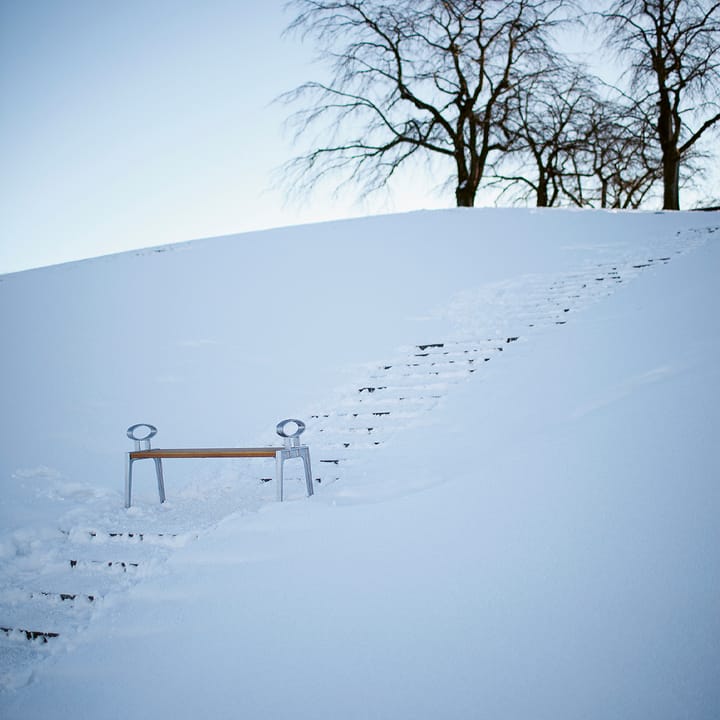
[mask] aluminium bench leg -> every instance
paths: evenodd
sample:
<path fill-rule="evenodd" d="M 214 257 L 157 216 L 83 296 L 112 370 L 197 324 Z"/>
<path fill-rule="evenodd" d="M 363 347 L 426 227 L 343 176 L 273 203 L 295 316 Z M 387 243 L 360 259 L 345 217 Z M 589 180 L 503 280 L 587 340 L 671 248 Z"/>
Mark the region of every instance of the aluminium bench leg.
<path fill-rule="evenodd" d="M 305 473 L 307 496 L 309 497 L 313 495 L 314 491 L 312 483 L 312 477 L 310 460 L 309 449 L 303 448 L 301 451 L 301 458 L 303 462 Z"/>
<path fill-rule="evenodd" d="M 305 448 L 301 448 L 298 452 L 294 449 L 288 454 L 290 458 L 295 457 L 300 457 L 303 463 L 306 483 L 307 497 L 313 496 L 314 492 L 312 481 L 312 476 L 309 449 Z M 288 458 L 283 450 L 278 450 L 275 455 L 276 463 L 276 497 L 278 502 L 283 502 L 284 498 L 284 461 Z"/>
<path fill-rule="evenodd" d="M 165 494 L 163 472 L 161 458 L 153 458 L 155 463 L 156 472 L 158 487 L 159 498 L 161 504 L 165 502 L 166 499 Z"/>
<path fill-rule="evenodd" d="M 276 498 L 278 502 L 283 502 L 283 473 L 284 455 L 282 451 L 277 451 L 275 455 L 276 465 Z"/>
<path fill-rule="evenodd" d="M 125 486 L 125 508 L 131 507 L 132 483 L 132 469 L 134 460 L 127 452 L 126 457 Z M 164 503 L 166 499 L 164 485 L 164 480 L 161 458 L 154 458 L 160 503 Z"/>
<path fill-rule="evenodd" d="M 132 470 L 133 460 L 130 456 L 130 453 L 126 453 L 125 487 L 125 508 L 129 508 L 131 505 L 132 481 Z"/>

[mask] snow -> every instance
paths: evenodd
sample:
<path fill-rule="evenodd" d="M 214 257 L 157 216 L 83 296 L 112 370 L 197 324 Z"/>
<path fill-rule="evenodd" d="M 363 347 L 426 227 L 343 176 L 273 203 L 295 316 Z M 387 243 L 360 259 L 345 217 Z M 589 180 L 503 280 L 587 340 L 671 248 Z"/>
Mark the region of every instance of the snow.
<path fill-rule="evenodd" d="M 46 643 L 0 634 L 0 713 L 4 719 L 46 717 L 452 718 L 482 717 L 715 718 L 720 711 L 719 470 L 714 432 L 718 425 L 718 216 L 710 213 L 629 213 L 507 210 L 452 210 L 372 218 L 205 240 L 0 277 L 1 387 L 9 411 L 2 416 L 0 471 L 0 626 L 60 632 Z M 131 448 L 123 429 L 138 421 L 158 425 L 157 447 L 273 443 L 274 424 L 284 416 L 306 419 L 317 494 L 306 500 L 300 471 L 289 474 L 288 501 L 277 505 L 266 461 L 168 461 L 165 472 L 168 503 L 158 506 L 150 465 L 138 464 L 134 508 L 122 509 L 123 453 Z M 78 593 L 71 602 L 41 592 Z"/>

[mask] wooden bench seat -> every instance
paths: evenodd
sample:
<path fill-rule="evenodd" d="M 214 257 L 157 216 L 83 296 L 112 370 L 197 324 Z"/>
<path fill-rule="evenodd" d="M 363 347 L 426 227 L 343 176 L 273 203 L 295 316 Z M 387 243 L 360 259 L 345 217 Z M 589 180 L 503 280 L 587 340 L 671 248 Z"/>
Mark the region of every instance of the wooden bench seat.
<path fill-rule="evenodd" d="M 193 448 L 171 449 L 153 449 L 130 452 L 131 459 L 160 458 L 166 459 L 177 458 L 243 458 L 275 457 L 277 452 L 284 449 L 281 447 L 266 447 L 262 448 Z"/>

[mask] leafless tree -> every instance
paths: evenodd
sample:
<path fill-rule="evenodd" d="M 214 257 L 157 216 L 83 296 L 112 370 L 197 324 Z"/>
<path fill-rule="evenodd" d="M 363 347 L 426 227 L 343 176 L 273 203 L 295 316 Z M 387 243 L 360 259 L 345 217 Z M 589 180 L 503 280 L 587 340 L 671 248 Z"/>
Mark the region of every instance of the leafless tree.
<path fill-rule="evenodd" d="M 495 154 L 507 151 L 513 138 L 508 130 L 511 99 L 517 88 L 548 71 L 555 55 L 549 36 L 555 24 L 561 21 L 572 0 L 399 0 L 390 3 L 379 0 L 294 0 L 298 14 L 288 29 L 316 42 L 322 59 L 332 66 L 328 82 L 308 82 L 282 97 L 287 101 L 300 103 L 301 107 L 289 120 L 303 139 L 316 132 L 309 151 L 291 161 L 285 170 L 305 188 L 332 174 L 364 183 L 367 190 L 382 187 L 409 158 L 423 156 L 444 160 L 455 189 L 457 206 L 472 206 L 488 163 Z"/>
<path fill-rule="evenodd" d="M 589 204 L 605 208 L 626 209 L 639 207 L 653 192 L 662 175 L 661 168 L 661 159 L 653 141 L 654 130 L 646 114 L 627 98 L 604 98 L 595 103 L 590 115 L 587 134 L 588 142 L 584 149 L 583 166 L 589 169 L 594 181 L 594 197 Z"/>
<path fill-rule="evenodd" d="M 501 157 L 494 167 L 493 179 L 489 185 L 503 185 L 501 196 L 520 188 L 519 198 L 525 200 L 533 196 L 537 207 L 544 207 L 568 202 L 581 206 L 589 203 L 585 198 L 583 178 L 592 177 L 592 171 L 584 166 L 592 140 L 592 115 L 598 100 L 594 89 L 596 80 L 585 73 L 581 67 L 565 65 L 556 67 L 544 74 L 539 74 L 513 89 L 507 127 L 513 141 L 510 151 Z"/>
<path fill-rule="evenodd" d="M 681 167 L 697 148 L 697 144 L 706 133 L 720 123 L 720 98 L 718 91 L 720 80 L 720 3 L 716 0 L 614 0 L 609 10 L 600 16 L 611 24 L 610 41 L 630 63 L 631 91 L 637 107 L 648 108 L 656 133 L 656 141 L 660 147 L 663 187 L 663 205 L 665 209 L 680 209 Z"/>
<path fill-rule="evenodd" d="M 644 201 L 659 178 L 660 161 L 653 149 L 645 114 L 635 112 L 634 104 L 626 98 L 609 96 L 615 91 L 599 79 L 587 74 L 581 65 L 566 65 L 517 89 L 509 122 L 514 139 L 511 150 L 499 159 L 490 185 L 503 187 L 500 198 L 510 194 L 525 202 L 533 197 L 537 206 L 570 205 L 585 207 L 637 208 Z"/>

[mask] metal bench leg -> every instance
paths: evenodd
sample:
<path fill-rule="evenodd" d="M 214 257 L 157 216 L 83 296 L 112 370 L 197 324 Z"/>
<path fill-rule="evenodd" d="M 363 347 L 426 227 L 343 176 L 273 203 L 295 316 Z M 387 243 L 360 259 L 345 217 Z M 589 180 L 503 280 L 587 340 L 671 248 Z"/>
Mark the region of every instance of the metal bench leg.
<path fill-rule="evenodd" d="M 132 469 L 133 461 L 130 456 L 130 453 L 126 453 L 126 458 L 125 487 L 125 508 L 129 508 L 131 505 L 132 479 Z"/>
<path fill-rule="evenodd" d="M 277 451 L 275 456 L 276 460 L 276 482 L 277 502 L 283 502 L 283 473 L 284 453 L 281 451 Z"/>
<path fill-rule="evenodd" d="M 314 492 L 312 481 L 311 466 L 310 462 L 309 449 L 303 448 L 301 451 L 301 458 L 303 462 L 305 473 L 306 484 L 307 492 L 308 497 L 312 496 Z"/>
<path fill-rule="evenodd" d="M 159 495 L 160 503 L 164 503 L 166 499 L 165 494 L 163 473 L 162 466 L 161 458 L 153 458 L 155 463 L 156 472 L 158 487 L 158 491 Z"/>

